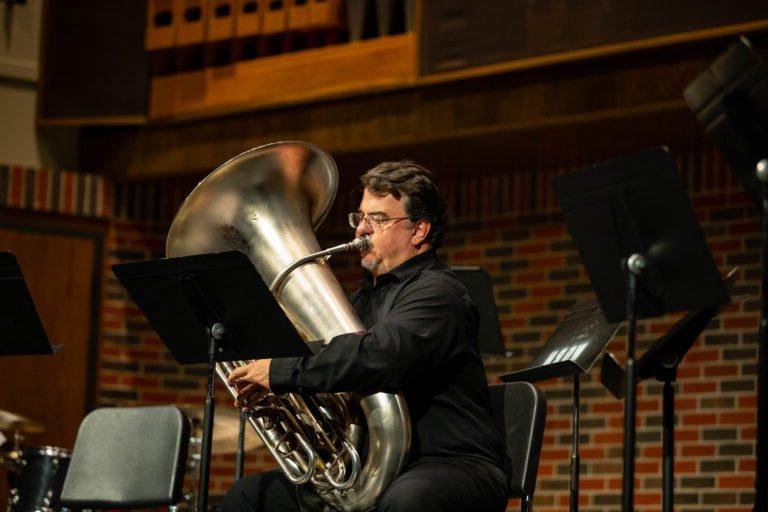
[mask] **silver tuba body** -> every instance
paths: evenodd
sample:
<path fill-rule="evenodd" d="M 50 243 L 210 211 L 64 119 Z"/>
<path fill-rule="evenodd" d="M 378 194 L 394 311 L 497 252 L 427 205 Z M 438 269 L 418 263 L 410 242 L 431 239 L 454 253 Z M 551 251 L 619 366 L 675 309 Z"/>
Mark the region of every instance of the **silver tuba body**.
<path fill-rule="evenodd" d="M 203 179 L 183 203 L 171 226 L 167 240 L 166 255 L 170 257 L 237 250 L 247 255 L 266 284 L 271 283 L 296 261 L 321 250 L 313 232 L 322 222 L 331 208 L 338 184 L 338 171 L 331 156 L 314 145 L 300 142 L 279 142 L 252 149 L 226 162 Z M 296 394 L 276 395 L 264 394 L 251 410 L 248 420 L 291 482 L 311 485 L 327 503 L 343 510 L 369 510 L 403 467 L 409 450 L 411 427 L 405 402 L 400 395 L 379 393 L 358 397 L 345 393 L 304 396 Z M 321 259 L 294 268 L 272 292 L 304 340 L 331 340 L 335 335 L 365 330 L 325 260 Z M 217 372 L 234 397 L 237 391 L 225 383 L 233 363 L 217 363 Z"/>

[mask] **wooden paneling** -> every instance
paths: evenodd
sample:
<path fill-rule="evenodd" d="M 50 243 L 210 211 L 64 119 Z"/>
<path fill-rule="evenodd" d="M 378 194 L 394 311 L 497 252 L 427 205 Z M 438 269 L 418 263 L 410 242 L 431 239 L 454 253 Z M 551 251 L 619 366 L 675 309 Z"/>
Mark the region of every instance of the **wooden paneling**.
<path fill-rule="evenodd" d="M 161 77 L 153 79 L 150 103 L 150 118 L 155 119 L 185 119 L 252 108 L 294 103 L 300 101 L 371 92 L 414 81 L 416 74 L 416 59 L 415 36 L 411 33 L 363 42 L 341 45 L 240 62 L 233 65 Z"/>
<path fill-rule="evenodd" d="M 24 444 L 31 446 L 54 446 L 72 449 L 80 421 L 94 405 L 95 369 L 98 333 L 98 307 L 101 290 L 103 222 L 74 221 L 66 217 L 21 214 L 8 210 L 0 210 L 0 250 L 10 250 L 16 255 L 44 327 L 51 343 L 63 345 L 61 352 L 50 356 L 17 356 L 0 358 L 0 409 L 8 410 L 42 422 L 46 428 L 46 432 L 27 436 Z M 0 502 L 4 503 L 7 496 L 6 482 L 3 477 L 0 486 Z"/>
<path fill-rule="evenodd" d="M 582 49 L 640 40 L 760 20 L 768 19 L 768 3 L 763 0 L 733 0 L 729 2 L 708 2 L 704 4 L 698 0 L 605 0 L 598 2 L 557 0 L 545 2 L 532 2 L 528 0 L 487 0 L 483 2 L 468 2 L 464 0 L 423 0 L 421 32 L 421 69 L 423 74 L 427 74 Z"/>
<path fill-rule="evenodd" d="M 41 59 L 41 85 L 38 103 L 38 122 L 45 124 L 136 124 L 145 122 L 148 95 L 147 84 L 149 74 L 148 59 L 145 52 L 146 6 L 136 0 L 83 0 L 75 2 L 50 0 L 45 3 L 45 17 Z"/>
<path fill-rule="evenodd" d="M 405 158 L 411 148 L 449 146 L 454 154 L 464 147 L 465 161 L 473 158 L 470 142 L 487 149 L 502 141 L 503 151 L 523 155 L 534 147 L 545 150 L 554 160 L 566 153 L 578 154 L 583 146 L 608 147 L 622 143 L 621 137 L 657 142 L 661 134 L 680 129 L 693 118 L 682 101 L 682 90 L 731 40 L 727 38 L 676 46 L 516 72 L 395 91 L 389 93 L 266 111 L 256 115 L 231 117 L 201 122 L 152 126 L 141 132 L 83 132 L 84 167 L 90 170 L 113 170 L 135 177 L 208 171 L 235 155 L 254 146 L 277 140 L 305 140 L 314 142 L 335 155 L 373 153 Z M 575 130 L 579 136 L 578 144 L 560 144 L 563 134 Z M 767 48 L 766 36 L 751 35 L 756 48 Z M 611 127 L 605 130 L 591 129 L 593 123 Z M 483 138 L 495 143 L 481 144 Z"/>
<path fill-rule="evenodd" d="M 93 403 L 94 370 L 92 363 L 96 348 L 95 313 L 101 278 L 102 246 L 100 232 L 91 230 L 74 233 L 67 224 L 57 227 L 55 220 L 44 225 L 14 221 L 7 212 L 0 212 L 4 227 L 0 231 L 0 249 L 12 251 L 17 257 L 42 322 L 51 343 L 63 345 L 60 353 L 49 356 L 26 356 L 0 358 L 0 407 L 32 418 L 44 423 L 47 429 L 44 433 L 28 436 L 25 443 L 31 445 L 51 445 L 72 449 L 78 425 Z"/>

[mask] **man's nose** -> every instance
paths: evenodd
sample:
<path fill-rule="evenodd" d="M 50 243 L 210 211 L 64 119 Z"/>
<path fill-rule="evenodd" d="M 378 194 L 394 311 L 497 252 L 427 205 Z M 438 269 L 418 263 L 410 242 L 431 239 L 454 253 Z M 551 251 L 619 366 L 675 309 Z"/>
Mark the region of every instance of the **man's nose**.
<path fill-rule="evenodd" d="M 360 222 L 359 222 L 355 230 L 356 237 L 359 237 L 363 235 L 368 235 L 372 234 L 373 230 L 369 227 L 368 223 L 364 220 Z"/>

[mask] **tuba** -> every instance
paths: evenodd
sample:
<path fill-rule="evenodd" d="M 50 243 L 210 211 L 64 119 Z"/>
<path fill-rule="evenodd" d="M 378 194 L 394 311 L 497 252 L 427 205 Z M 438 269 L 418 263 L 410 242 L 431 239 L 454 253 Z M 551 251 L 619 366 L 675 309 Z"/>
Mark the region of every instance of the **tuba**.
<path fill-rule="evenodd" d="M 335 198 L 338 182 L 338 171 L 331 156 L 316 146 L 301 142 L 277 142 L 247 151 L 226 162 L 203 179 L 186 199 L 173 221 L 167 238 L 166 255 L 170 257 L 237 250 L 246 254 L 266 284 L 272 283 L 271 292 L 305 341 L 320 340 L 327 342 L 339 334 L 365 330 L 324 258 L 310 257 L 321 252 L 313 232 L 324 220 Z M 264 393 L 249 409 L 247 419 L 292 484 L 308 484 L 329 504 L 342 510 L 359 511 L 373 509 L 378 498 L 402 469 L 409 450 L 411 425 L 404 399 L 398 394 L 378 393 L 358 397 L 349 393 L 323 393 L 312 395 Z M 227 384 L 227 377 L 234 367 L 244 361 L 217 364 L 216 371 L 234 398 L 238 391 Z"/>

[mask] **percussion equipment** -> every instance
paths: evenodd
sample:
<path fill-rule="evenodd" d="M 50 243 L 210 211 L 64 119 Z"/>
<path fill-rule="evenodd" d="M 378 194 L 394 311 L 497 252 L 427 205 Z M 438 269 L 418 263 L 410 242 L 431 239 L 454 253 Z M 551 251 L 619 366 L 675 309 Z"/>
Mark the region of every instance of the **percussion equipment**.
<path fill-rule="evenodd" d="M 2 456 L 3 464 L 9 470 L 8 477 L 10 492 L 8 507 L 11 512 L 36 511 L 48 512 L 61 510 L 59 499 L 71 457 L 71 451 L 61 448 L 44 446 L 42 447 L 21 447 Z"/>

